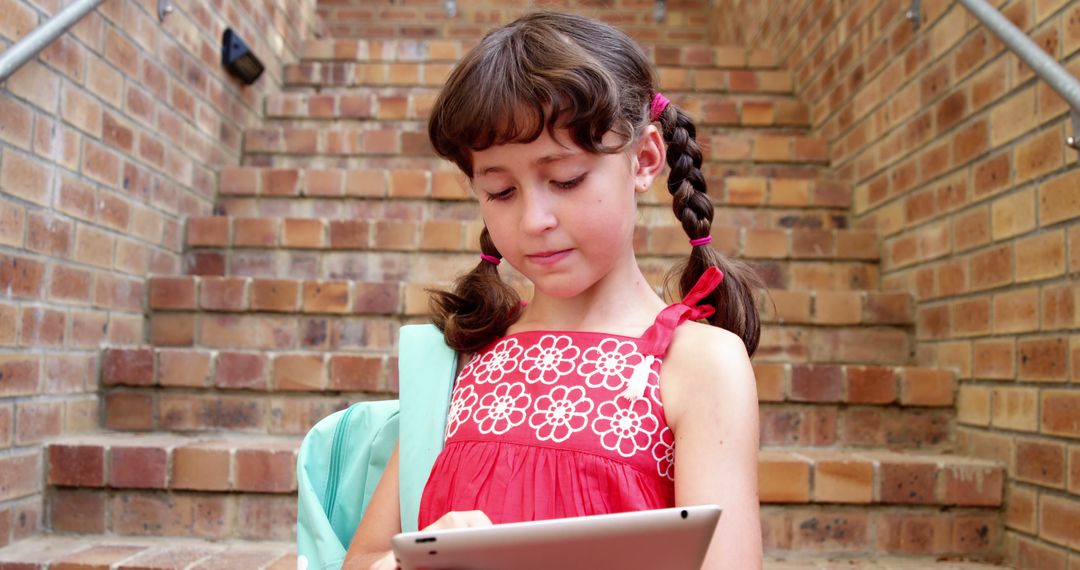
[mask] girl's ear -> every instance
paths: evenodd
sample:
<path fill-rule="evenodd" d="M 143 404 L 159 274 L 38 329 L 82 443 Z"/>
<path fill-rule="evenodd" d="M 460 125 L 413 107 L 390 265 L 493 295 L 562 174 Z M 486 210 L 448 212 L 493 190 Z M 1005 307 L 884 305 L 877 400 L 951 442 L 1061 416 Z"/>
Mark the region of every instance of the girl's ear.
<path fill-rule="evenodd" d="M 666 148 L 661 134 L 655 125 L 649 125 L 644 130 L 639 140 L 635 157 L 635 190 L 640 193 L 646 192 L 655 179 L 662 171 L 665 165 Z"/>

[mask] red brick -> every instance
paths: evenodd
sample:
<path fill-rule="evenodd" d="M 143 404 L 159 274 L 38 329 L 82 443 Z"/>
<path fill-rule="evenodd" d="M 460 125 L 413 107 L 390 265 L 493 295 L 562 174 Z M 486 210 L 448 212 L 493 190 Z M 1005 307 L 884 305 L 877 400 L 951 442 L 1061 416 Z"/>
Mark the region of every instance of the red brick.
<path fill-rule="evenodd" d="M 320 248 L 325 246 L 323 221 L 316 219 L 284 219 L 282 225 L 281 245 L 290 248 Z"/>
<path fill-rule="evenodd" d="M 1019 240 L 1015 242 L 1016 266 L 1016 282 L 1022 282 L 1050 278 L 1063 274 L 1065 270 L 1065 235 L 1063 230 L 1042 234 Z"/>
<path fill-rule="evenodd" d="M 382 360 L 377 357 L 342 355 L 335 355 L 331 357 L 330 370 L 330 383 L 329 388 L 336 390 L 349 391 L 361 391 L 374 392 L 384 389 L 382 381 Z"/>
<path fill-rule="evenodd" d="M 53 444 L 48 447 L 48 482 L 53 485 L 89 487 L 103 487 L 106 481 L 104 468 L 105 462 L 105 449 L 98 445 L 75 445 Z"/>
<path fill-rule="evenodd" d="M 1037 287 L 1019 290 L 1014 290 L 994 296 L 994 332 L 998 334 L 1030 331 L 1038 329 L 1039 297 Z"/>
<path fill-rule="evenodd" d="M 155 277 L 150 280 L 150 308 L 157 309 L 190 310 L 196 308 L 195 291 L 195 280 L 190 277 Z"/>
<path fill-rule="evenodd" d="M 809 501 L 810 491 L 810 464 L 806 461 L 784 455 L 774 455 L 769 452 L 763 452 L 760 458 L 758 479 L 759 483 L 759 494 L 762 501 L 770 503 L 804 503 Z"/>
<path fill-rule="evenodd" d="M 1077 195 L 1076 189 L 1080 186 L 1080 171 L 1074 168 L 1040 185 L 1038 195 L 1039 222 L 1043 227 L 1080 216 L 1080 199 Z"/>
<path fill-rule="evenodd" d="M 279 232 L 277 220 L 260 218 L 237 218 L 234 223 L 234 229 L 235 233 L 233 242 L 235 247 L 252 247 L 265 248 L 274 247 L 277 243 L 277 237 Z"/>
<path fill-rule="evenodd" d="M 113 348 L 105 352 L 102 364 L 102 379 L 106 385 L 154 385 L 154 359 L 152 349 L 147 348 L 139 349 L 125 349 Z"/>
<path fill-rule="evenodd" d="M 897 397 L 897 385 L 896 374 L 892 368 L 882 367 L 869 367 L 847 366 L 846 370 L 847 382 L 847 402 L 854 404 L 886 404 L 894 402 Z"/>
<path fill-rule="evenodd" d="M 144 393 L 122 392 L 109 392 L 105 397 L 105 427 L 115 430 L 122 430 L 145 431 L 154 428 L 154 399 L 152 395 Z"/>
<path fill-rule="evenodd" d="M 244 311 L 248 305 L 246 293 L 248 279 L 241 277 L 205 277 L 201 279 L 199 304 L 202 309 L 212 311 Z"/>
<path fill-rule="evenodd" d="M 971 282 L 972 290 L 981 290 L 1005 285 L 1012 282 L 1013 272 L 1013 250 L 1011 246 L 1003 246 L 977 253 L 972 257 Z"/>
<path fill-rule="evenodd" d="M 296 488 L 295 476 L 295 455 L 293 450 L 237 450 L 235 456 L 236 490 L 273 493 L 289 492 Z"/>
<path fill-rule="evenodd" d="M 109 452 L 110 458 L 109 481 L 110 486 L 114 488 L 141 488 L 164 489 L 166 485 L 167 469 L 167 452 L 159 447 L 113 446 Z"/>
<path fill-rule="evenodd" d="M 0 355 L 0 377 L 3 381 L 0 385 L 0 395 L 9 396 L 34 394 L 39 391 L 40 381 L 40 362 L 36 356 L 23 354 Z"/>
<path fill-rule="evenodd" d="M 191 346 L 194 342 L 195 315 L 185 314 L 154 313 L 151 317 L 150 325 L 151 329 L 150 339 L 153 344 L 159 346 Z"/>
<path fill-rule="evenodd" d="M 61 434 L 63 430 L 63 405 L 59 402 L 29 402 L 19 402 L 16 407 L 15 428 L 15 444 L 22 446 L 37 444 L 48 438 L 55 437 Z"/>
<path fill-rule="evenodd" d="M 164 349 L 158 351 L 158 383 L 163 386 L 173 386 L 204 387 L 209 385 L 209 376 L 211 361 L 209 353 L 189 350 L 174 350 Z"/>
<path fill-rule="evenodd" d="M 7 292 L 9 296 L 16 298 L 22 297 L 36 299 L 40 299 L 45 272 L 45 264 L 28 258 L 0 255 L 0 290 Z"/>
<path fill-rule="evenodd" d="M 253 280 L 251 307 L 255 311 L 284 312 L 292 312 L 298 310 L 300 306 L 299 295 L 300 282 L 289 280 L 260 279 Z"/>
<path fill-rule="evenodd" d="M 1068 344 L 1066 338 L 1046 338 L 1026 339 L 1018 341 L 1019 359 L 1019 372 L 1018 379 L 1023 380 L 1048 381 L 1058 381 L 1063 382 L 1068 379 Z"/>
<path fill-rule="evenodd" d="M 263 172 L 263 180 L 262 193 L 271 196 L 298 196 L 299 192 L 297 183 L 299 178 L 299 172 L 294 169 L 274 169 Z"/>
<path fill-rule="evenodd" d="M 1042 391 L 1041 398 L 1042 405 L 1041 428 L 1042 433 L 1075 438 L 1080 436 L 1080 393 L 1060 390 Z"/>
<path fill-rule="evenodd" d="M 1067 282 L 1061 285 L 1044 287 L 1042 291 L 1042 302 L 1041 306 L 1042 330 L 1049 330 L 1064 329 L 1080 327 L 1077 310 L 1077 301 L 1080 297 L 1076 287 L 1071 283 Z"/>
<path fill-rule="evenodd" d="M 976 342 L 974 346 L 975 377 L 981 379 L 1011 379 L 1015 377 L 1015 359 L 1014 344 L 1011 339 L 993 339 Z"/>
<path fill-rule="evenodd" d="M 897 459 L 883 460 L 879 468 L 880 476 L 880 498 L 883 503 L 902 504 L 931 504 L 936 501 L 937 469 L 934 464 L 924 463 L 910 463 Z"/>
<path fill-rule="evenodd" d="M 187 245 L 195 247 L 225 247 L 229 245 L 229 219 L 222 217 L 205 217 L 203 218 L 190 218 L 187 222 Z"/>
<path fill-rule="evenodd" d="M 790 398 L 794 401 L 827 402 L 837 402 L 842 400 L 843 384 L 842 369 L 838 366 L 815 366 L 797 365 L 792 367 Z"/>
<path fill-rule="evenodd" d="M 344 281 L 310 281 L 304 283 L 303 296 L 303 311 L 309 313 L 321 313 L 346 314 L 350 311 L 349 300 L 349 283 Z"/>
<path fill-rule="evenodd" d="M 1039 532 L 1040 538 L 1059 545 L 1072 546 L 1076 544 L 1078 534 L 1076 530 L 1080 530 L 1080 502 L 1072 498 L 1059 497 L 1048 494 L 1041 494 L 1039 502 L 1040 519 Z"/>
<path fill-rule="evenodd" d="M 53 489 L 54 494 L 49 502 L 51 526 L 54 531 L 84 534 L 103 534 L 106 530 L 106 514 L 105 495 L 97 493 L 61 488 Z"/>
<path fill-rule="evenodd" d="M 229 449 L 206 444 L 194 444 L 173 450 L 171 488 L 205 491 L 225 491 L 230 489 L 230 453 Z"/>
<path fill-rule="evenodd" d="M 218 187 L 221 194 L 226 195 L 236 195 L 253 196 L 258 193 L 259 185 L 259 170 L 254 168 L 238 167 L 224 167 L 219 172 L 219 180 Z"/>
<path fill-rule="evenodd" d="M 1021 440 L 1016 443 L 1016 479 L 1024 481 L 1061 488 L 1065 487 L 1065 465 L 1066 457 L 1064 445 L 1052 442 L 1045 442 L 1025 440 Z"/>
<path fill-rule="evenodd" d="M 239 388 L 259 390 L 264 390 L 268 388 L 268 359 L 265 354 L 257 353 L 246 353 L 222 352 L 216 358 L 215 385 L 221 388 Z"/>
<path fill-rule="evenodd" d="M 825 458 L 816 460 L 814 467 L 814 502 L 832 502 L 850 504 L 864 504 L 869 503 L 873 500 L 874 486 L 874 465 L 868 461 L 838 459 Z"/>
<path fill-rule="evenodd" d="M 287 354 L 275 356 L 273 363 L 273 386 L 275 390 L 319 391 L 325 387 L 327 382 L 326 371 L 323 356 L 315 354 Z"/>
<path fill-rule="evenodd" d="M 28 250 L 59 258 L 67 258 L 71 255 L 73 240 L 73 226 L 71 222 L 55 216 L 35 212 L 28 215 L 26 246 Z"/>

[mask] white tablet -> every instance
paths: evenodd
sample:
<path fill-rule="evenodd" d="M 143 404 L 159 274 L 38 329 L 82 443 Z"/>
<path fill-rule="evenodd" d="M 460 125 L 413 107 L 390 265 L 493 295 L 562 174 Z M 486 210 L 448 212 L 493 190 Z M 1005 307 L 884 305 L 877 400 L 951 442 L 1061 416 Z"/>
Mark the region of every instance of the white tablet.
<path fill-rule="evenodd" d="M 392 537 L 392 548 L 402 570 L 552 570 L 640 569 L 699 570 L 722 511 L 717 505 L 696 506 L 497 525 L 490 527 L 402 533 Z"/>

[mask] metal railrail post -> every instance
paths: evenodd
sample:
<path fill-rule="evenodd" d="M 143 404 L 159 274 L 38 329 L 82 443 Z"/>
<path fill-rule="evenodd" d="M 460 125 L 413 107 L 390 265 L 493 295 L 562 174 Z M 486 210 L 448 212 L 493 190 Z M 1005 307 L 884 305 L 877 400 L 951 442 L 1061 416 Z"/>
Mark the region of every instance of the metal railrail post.
<path fill-rule="evenodd" d="M 1065 141 L 1069 146 L 1080 151 L 1080 80 L 1073 76 L 1053 58 L 1047 54 L 1022 31 L 984 0 L 959 0 L 971 13 L 985 25 L 1007 46 L 1044 81 L 1068 103 L 1072 110 L 1073 134 Z"/>
<path fill-rule="evenodd" d="M 0 82 L 4 81 L 24 64 L 31 59 L 87 14 L 101 4 L 105 0 L 77 0 L 30 33 L 0 55 Z"/>

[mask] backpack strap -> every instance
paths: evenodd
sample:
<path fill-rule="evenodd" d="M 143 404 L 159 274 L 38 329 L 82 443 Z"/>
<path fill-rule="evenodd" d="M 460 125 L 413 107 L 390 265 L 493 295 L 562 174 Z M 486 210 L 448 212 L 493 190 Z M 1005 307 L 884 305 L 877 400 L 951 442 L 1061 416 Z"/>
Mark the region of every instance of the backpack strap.
<path fill-rule="evenodd" d="M 399 456 L 399 488 L 402 532 L 416 531 L 421 497 L 435 460 L 443 448 L 450 397 L 457 366 L 457 353 L 446 344 L 442 332 L 432 324 L 404 326 L 400 328 L 398 361 L 399 371 L 400 423 Z"/>

